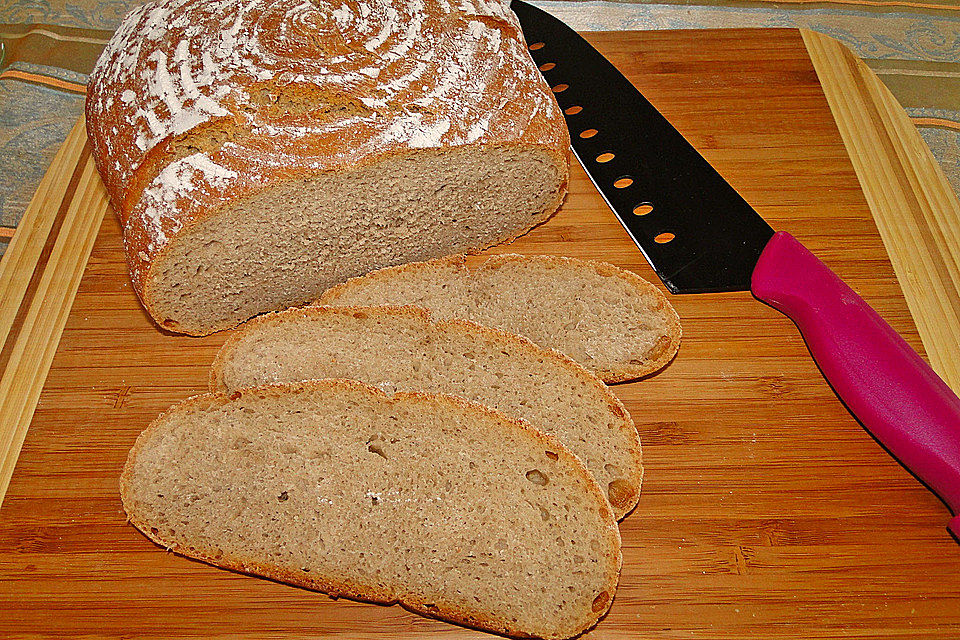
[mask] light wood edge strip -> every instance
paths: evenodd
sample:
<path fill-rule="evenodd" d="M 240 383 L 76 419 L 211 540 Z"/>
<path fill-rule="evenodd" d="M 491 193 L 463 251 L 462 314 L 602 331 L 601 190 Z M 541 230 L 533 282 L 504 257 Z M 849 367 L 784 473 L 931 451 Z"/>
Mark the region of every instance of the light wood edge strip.
<path fill-rule="evenodd" d="M 887 251 L 931 365 L 954 391 L 960 392 L 960 229 L 960 203 L 936 160 L 899 103 L 871 70 L 841 43 L 829 37 L 807 30 L 800 31 Z"/>
<path fill-rule="evenodd" d="M 95 240 L 108 205 L 108 197 L 92 160 L 89 156 L 48 261 L 0 382 L 0 501 L 1 505 L 32 418 Z"/>
<path fill-rule="evenodd" d="M 27 207 L 0 264 L 0 347 L 5 343 L 23 300 L 70 182 L 70 177 L 80 158 L 86 142 L 86 130 L 81 117 L 77 122 L 60 148 Z"/>

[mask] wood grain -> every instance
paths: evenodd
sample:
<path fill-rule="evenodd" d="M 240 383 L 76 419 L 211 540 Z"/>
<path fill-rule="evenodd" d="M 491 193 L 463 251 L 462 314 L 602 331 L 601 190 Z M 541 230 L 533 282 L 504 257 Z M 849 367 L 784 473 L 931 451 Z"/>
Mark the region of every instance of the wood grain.
<path fill-rule="evenodd" d="M 77 121 L 21 221 L 21 227 L 0 267 L 0 340 L 3 344 L 0 359 L 2 370 L 0 377 L 0 505 L 4 496 L 70 310 L 94 240 L 107 207 L 107 196 L 86 147 L 86 132 L 82 121 Z M 72 177 L 67 177 L 71 167 Z"/>
<path fill-rule="evenodd" d="M 810 31 L 803 31 L 802 35 L 887 250 L 932 366 L 955 391 L 960 391 L 960 202 L 929 149 L 898 102 L 872 71 L 840 43 L 826 36 Z"/>
<path fill-rule="evenodd" d="M 636 420 L 644 444 L 647 475 L 639 506 L 622 524 L 625 568 L 611 613 L 587 637 L 594 639 L 677 638 L 960 638 L 960 550 L 944 530 L 948 510 L 864 432 L 824 382 L 791 321 L 745 293 L 670 297 L 685 324 L 680 356 L 658 376 L 614 388 Z M 117 491 L 118 472 L 138 432 L 169 404 L 205 389 L 208 366 L 226 335 L 198 339 L 162 333 L 150 323 L 129 287 L 117 221 L 104 218 L 0 513 L 0 637 L 115 638 L 483 638 L 491 636 L 409 614 L 400 608 L 353 603 L 209 567 L 159 550 L 125 522 Z M 589 36 L 775 227 L 790 230 L 866 299 L 917 349 L 923 348 L 803 41 L 797 31 L 621 32 Z M 604 259 L 658 282 L 583 173 L 575 165 L 570 194 L 558 216 L 499 252 L 544 253 Z"/>

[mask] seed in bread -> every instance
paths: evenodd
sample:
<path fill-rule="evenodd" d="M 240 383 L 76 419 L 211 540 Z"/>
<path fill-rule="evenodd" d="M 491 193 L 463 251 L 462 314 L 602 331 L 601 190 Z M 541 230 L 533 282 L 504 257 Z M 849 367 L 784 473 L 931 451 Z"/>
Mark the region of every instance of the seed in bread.
<path fill-rule="evenodd" d="M 121 481 L 122 503 L 131 522 L 154 542 L 174 552 L 220 566 L 346 597 L 402 605 L 419 613 L 509 635 L 567 639 L 592 626 L 607 611 L 616 588 L 621 559 L 619 532 L 606 500 L 584 466 L 555 439 L 487 408 L 448 396 L 400 393 L 390 396 L 358 382 L 330 380 L 242 391 L 230 396 L 207 394 L 175 405 L 143 432 L 130 452 Z"/>
<path fill-rule="evenodd" d="M 624 517 L 638 502 L 642 477 L 641 449 L 638 434 L 630 417 L 616 396 L 594 375 L 562 354 L 540 348 L 524 338 L 459 320 L 433 322 L 426 311 L 410 307 L 306 307 L 258 317 L 240 327 L 223 346 L 211 369 L 211 390 L 226 393 L 263 384 L 321 378 L 350 378 L 388 390 L 417 391 L 454 394 L 499 410 L 511 417 L 526 419 L 536 427 L 557 437 L 584 462 L 606 493 L 618 518 Z"/>
<path fill-rule="evenodd" d="M 332 288 L 321 296 L 318 304 L 344 306 L 363 305 L 414 305 L 428 309 L 439 319 L 462 318 L 529 338 L 538 345 L 565 353 L 610 384 L 643 377 L 666 366 L 677 353 L 682 334 L 678 315 L 662 293 L 650 283 L 636 275 L 608 263 L 553 256 L 525 256 L 510 254 L 493 256 L 474 270 L 467 268 L 465 256 L 459 255 L 379 270 Z"/>

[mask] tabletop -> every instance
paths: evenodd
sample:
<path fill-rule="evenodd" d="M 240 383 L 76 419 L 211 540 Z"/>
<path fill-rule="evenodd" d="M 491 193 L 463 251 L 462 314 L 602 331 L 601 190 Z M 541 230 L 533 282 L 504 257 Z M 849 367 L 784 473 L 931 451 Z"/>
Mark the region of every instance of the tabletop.
<path fill-rule="evenodd" d="M 823 380 L 791 322 L 745 293 L 672 297 L 686 329 L 680 355 L 661 375 L 613 388 L 634 417 L 644 443 L 647 474 L 639 508 L 622 523 L 624 570 L 612 611 L 589 638 L 679 637 L 946 637 L 960 633 L 960 596 L 954 586 L 960 555 L 945 529 L 945 507 L 864 433 Z M 0 487 L 7 491 L 0 510 L 0 631 L 6 637 L 229 637 L 300 636 L 482 638 L 480 633 L 417 617 L 398 608 L 329 601 L 324 596 L 226 572 L 164 553 L 126 524 L 117 494 L 117 473 L 136 434 L 169 403 L 204 390 L 209 364 L 226 334 L 197 339 L 157 331 L 131 292 L 121 249 L 120 231 L 91 162 L 82 122 L 78 122 L 56 159 L 0 267 Z M 755 31 L 595 33 L 587 36 L 646 90 L 649 97 L 774 226 L 792 231 L 857 290 L 955 385 L 957 323 L 950 316 L 957 298 L 954 237 L 960 209 L 948 183 L 906 117 L 871 71 L 835 41 L 810 32 Z M 655 279 L 581 170 L 574 165 L 570 193 L 558 216 L 515 243 L 495 250 L 601 258 Z"/>

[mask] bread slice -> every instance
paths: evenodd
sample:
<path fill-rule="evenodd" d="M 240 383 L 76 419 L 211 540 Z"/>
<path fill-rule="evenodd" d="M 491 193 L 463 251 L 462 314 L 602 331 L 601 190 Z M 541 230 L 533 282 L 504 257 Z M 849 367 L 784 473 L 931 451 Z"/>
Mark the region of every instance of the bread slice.
<path fill-rule="evenodd" d="M 121 480 L 122 501 L 129 520 L 150 539 L 174 552 L 223 567 L 341 596 L 380 603 L 398 603 L 415 612 L 503 634 L 567 639 L 592 626 L 608 610 L 616 588 L 621 561 L 619 533 L 614 517 L 595 482 L 577 458 L 552 437 L 490 409 L 454 397 L 415 393 L 387 394 L 355 381 L 326 380 L 245 390 L 229 396 L 209 394 L 191 398 L 172 407 L 141 434 L 130 453 Z"/>
<path fill-rule="evenodd" d="M 583 461 L 605 491 L 618 518 L 625 516 L 638 501 L 642 475 L 641 448 L 636 428 L 620 401 L 592 374 L 562 354 L 541 348 L 520 337 L 459 320 L 433 322 L 426 311 L 410 307 L 311 307 L 262 316 L 247 323 L 224 344 L 211 369 L 211 390 L 224 392 L 271 383 L 323 378 L 350 378 L 380 387 L 386 391 L 421 391 L 452 394 L 498 409 L 510 417 L 523 419 L 558 438 Z"/>
<path fill-rule="evenodd" d="M 414 305 L 429 309 L 439 319 L 461 318 L 527 337 L 538 345 L 562 351 L 609 383 L 633 380 L 661 369 L 672 360 L 679 348 L 681 329 L 678 315 L 662 293 L 650 283 L 630 272 L 602 262 L 550 256 L 525 256 L 511 254 L 492 257 L 473 271 L 467 268 L 463 254 L 379 270 L 334 287 L 323 294 L 318 304 L 343 306 L 385 304 Z"/>

